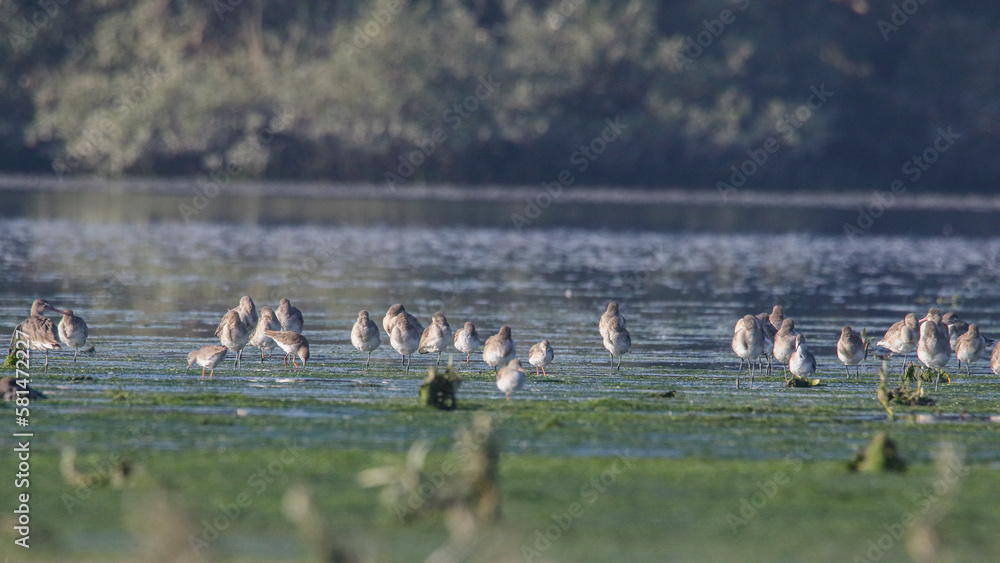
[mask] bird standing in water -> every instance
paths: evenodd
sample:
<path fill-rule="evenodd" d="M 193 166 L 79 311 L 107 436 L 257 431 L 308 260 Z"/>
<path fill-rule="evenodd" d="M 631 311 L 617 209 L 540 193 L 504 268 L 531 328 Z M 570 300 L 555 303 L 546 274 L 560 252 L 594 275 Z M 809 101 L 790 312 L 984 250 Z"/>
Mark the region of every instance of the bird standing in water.
<path fill-rule="evenodd" d="M 30 312 L 30 316 L 19 324 L 15 331 L 15 338 L 25 338 L 29 349 L 45 352 L 45 359 L 44 372 L 47 373 L 48 357 L 48 350 L 60 349 L 59 339 L 56 327 L 52 320 L 42 314 L 48 311 L 64 314 L 64 311 L 54 308 L 45 299 L 37 299 L 33 302 Z"/>
<path fill-rule="evenodd" d="M 860 335 L 849 326 L 842 326 L 841 335 L 836 346 L 838 358 L 845 366 L 845 370 L 849 379 L 850 376 L 849 366 L 857 366 L 857 376 L 860 377 L 860 363 L 865 359 L 866 355 L 865 345 Z"/>
<path fill-rule="evenodd" d="M 274 310 L 270 306 L 265 306 L 261 309 L 259 318 L 254 331 L 249 339 L 249 344 L 260 348 L 261 362 L 264 363 L 264 352 L 266 349 L 269 353 L 268 359 L 270 360 L 273 349 L 277 346 L 273 339 L 266 335 L 266 330 L 280 330 L 280 324 L 276 318 Z"/>
<path fill-rule="evenodd" d="M 367 352 L 368 357 L 364 370 L 368 369 L 372 352 L 379 347 L 381 342 L 378 328 L 374 321 L 370 319 L 368 311 L 364 310 L 359 312 L 356 322 L 352 328 L 351 337 L 352 345 L 362 353 Z"/>
<path fill-rule="evenodd" d="M 538 369 L 541 368 L 543 375 L 548 376 L 545 372 L 545 367 L 554 359 L 554 352 L 548 340 L 544 340 L 532 346 L 529 351 L 529 363 L 536 368 L 536 377 L 538 374 Z"/>
<path fill-rule="evenodd" d="M 188 354 L 188 369 L 195 363 L 203 368 L 202 375 L 203 380 L 206 368 L 210 370 L 210 380 L 214 375 L 214 370 L 224 359 L 229 349 L 225 346 L 219 345 L 206 345 L 197 350 L 193 351 Z"/>
<path fill-rule="evenodd" d="M 512 339 L 511 332 L 511 328 L 504 324 L 500 329 L 498 333 L 489 337 L 484 345 L 483 358 L 484 362 L 496 371 L 501 367 L 508 364 L 516 355 L 515 343 Z"/>
<path fill-rule="evenodd" d="M 287 361 L 290 356 L 294 367 L 300 368 L 295 362 L 296 356 L 303 362 L 301 367 L 305 367 L 306 363 L 310 356 L 308 340 L 303 336 L 297 333 L 290 331 L 276 331 L 268 330 L 264 333 L 273 339 L 278 346 L 285 352 L 284 361 L 284 367 L 287 367 Z"/>
<path fill-rule="evenodd" d="M 289 299 L 284 298 L 279 301 L 279 306 L 275 311 L 275 315 L 281 326 L 281 331 L 288 331 L 301 334 L 304 322 L 301 311 L 297 308 L 291 305 Z"/>
<path fill-rule="evenodd" d="M 88 337 L 88 328 L 86 323 L 81 317 L 75 316 L 71 309 L 67 309 L 63 311 L 63 317 L 58 326 L 58 332 L 60 340 L 68 347 L 74 349 L 74 356 L 73 361 L 75 362 L 79 353 L 79 349 L 85 345 Z"/>
<path fill-rule="evenodd" d="M 419 342 L 418 349 L 418 354 L 436 353 L 437 357 L 435 365 L 439 364 L 441 352 L 452 342 L 452 331 L 443 312 L 437 311 L 433 316 L 432 323 L 423 332 Z"/>
<path fill-rule="evenodd" d="M 406 369 L 405 373 L 408 374 L 410 358 L 414 352 L 418 350 L 422 329 L 419 323 L 415 318 L 404 311 L 399 313 L 391 324 L 392 331 L 390 335 L 390 344 L 396 351 L 402 355 L 403 359 L 406 363 Z"/>
<path fill-rule="evenodd" d="M 214 334 L 220 339 L 220 343 L 235 354 L 236 358 L 234 364 L 234 368 L 239 369 L 241 362 L 242 350 L 249 343 L 250 333 L 250 328 L 243 322 L 237 309 L 232 309 L 225 314 Z"/>
<path fill-rule="evenodd" d="M 497 372 L 496 379 L 497 387 L 505 393 L 508 402 L 510 399 L 510 394 L 523 388 L 526 380 L 525 372 L 523 370 L 519 359 L 513 359 L 505 366 Z"/>
<path fill-rule="evenodd" d="M 467 321 L 462 329 L 454 333 L 453 345 L 459 351 L 467 354 L 467 365 L 472 352 L 473 354 L 480 345 L 480 339 L 475 327 L 472 322 Z"/>

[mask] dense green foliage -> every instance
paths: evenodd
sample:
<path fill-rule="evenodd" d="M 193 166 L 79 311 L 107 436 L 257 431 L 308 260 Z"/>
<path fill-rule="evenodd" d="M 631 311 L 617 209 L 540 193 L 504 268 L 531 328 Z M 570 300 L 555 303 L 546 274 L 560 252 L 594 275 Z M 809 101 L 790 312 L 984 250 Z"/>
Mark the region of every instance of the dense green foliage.
<path fill-rule="evenodd" d="M 1000 170 L 996 155 L 999 8 L 982 2 L 910 0 L 692 0 L 681 2 L 458 0 L 365 0 L 306 2 L 143 0 L 22 0 L 0 3 L 0 170 L 78 174 L 197 175 L 385 182 L 389 172 L 399 186 L 416 182 L 531 183 L 554 181 L 562 169 L 571 170 L 575 184 L 714 186 L 752 156 L 768 161 L 752 168 L 746 185 L 777 188 L 848 186 L 887 189 L 896 178 L 920 183 L 920 188 L 995 189 Z M 916 178 L 903 164 L 929 147 L 947 128 L 961 136 Z"/>

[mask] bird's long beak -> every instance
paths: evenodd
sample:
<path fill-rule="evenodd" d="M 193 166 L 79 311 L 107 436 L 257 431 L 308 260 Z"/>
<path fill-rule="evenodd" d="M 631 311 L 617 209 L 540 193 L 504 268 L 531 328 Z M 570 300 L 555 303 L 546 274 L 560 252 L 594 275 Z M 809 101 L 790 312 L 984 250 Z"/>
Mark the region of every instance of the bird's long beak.
<path fill-rule="evenodd" d="M 187 366 L 188 369 L 192 366 L 194 362 L 189 362 L 189 364 Z"/>
<path fill-rule="evenodd" d="M 43 310 L 55 312 L 61 314 L 65 314 L 65 311 L 56 308 L 48 304 L 46 304 Z"/>

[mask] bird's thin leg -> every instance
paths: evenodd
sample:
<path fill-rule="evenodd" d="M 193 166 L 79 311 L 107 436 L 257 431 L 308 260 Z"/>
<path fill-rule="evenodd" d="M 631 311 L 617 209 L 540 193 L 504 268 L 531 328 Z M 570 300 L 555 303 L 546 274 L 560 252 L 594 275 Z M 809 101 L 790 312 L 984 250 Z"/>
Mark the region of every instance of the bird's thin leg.
<path fill-rule="evenodd" d="M 75 350 L 73 362 L 75 363 L 77 361 L 77 357 L 79 352 L 79 348 L 76 348 Z"/>
<path fill-rule="evenodd" d="M 47 373 L 48 359 L 48 350 L 46 350 L 45 353 L 45 362 L 44 366 L 43 373 Z"/>
<path fill-rule="evenodd" d="M 262 365 L 264 363 L 264 359 L 263 348 L 260 348 L 260 361 Z"/>
<path fill-rule="evenodd" d="M 204 373 L 206 368 L 203 366 L 202 376 L 202 380 L 204 377 Z"/>
<path fill-rule="evenodd" d="M 547 372 L 546 374 L 545 368 L 546 367 L 542 366 L 542 372 L 544 377 L 547 377 Z"/>
<path fill-rule="evenodd" d="M 368 356 L 368 358 L 365 367 L 366 372 L 369 368 L 371 356 L 371 351 L 369 351 Z"/>
<path fill-rule="evenodd" d="M 406 370 L 405 372 L 408 376 L 408 370 L 410 366 L 410 357 L 407 357 L 406 366 Z"/>
<path fill-rule="evenodd" d="M 536 368 L 536 378 L 539 374 L 539 369 L 537 365 Z"/>

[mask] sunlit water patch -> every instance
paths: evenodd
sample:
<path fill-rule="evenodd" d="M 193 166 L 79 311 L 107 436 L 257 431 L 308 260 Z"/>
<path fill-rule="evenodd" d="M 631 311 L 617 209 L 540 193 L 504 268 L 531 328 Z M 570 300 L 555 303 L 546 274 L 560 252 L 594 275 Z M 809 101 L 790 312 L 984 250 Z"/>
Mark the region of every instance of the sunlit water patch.
<path fill-rule="evenodd" d="M 426 325 L 435 310 L 445 311 L 454 330 L 473 320 L 483 339 L 509 324 L 529 377 L 528 388 L 513 399 L 551 404 L 553 423 L 573 430 L 556 436 L 529 424 L 513 423 L 506 432 L 511 451 L 613 456 L 622 447 L 639 456 L 783 456 L 790 436 L 756 431 L 760 419 L 793 429 L 804 422 L 794 414 L 831 406 L 831 446 L 815 454 L 835 457 L 864 440 L 857 424 L 885 419 L 874 397 L 875 365 L 866 363 L 861 381 L 847 380 L 833 349 L 843 323 L 876 337 L 908 311 L 922 316 L 929 306 L 955 311 L 990 335 L 1000 336 L 1000 297 L 994 292 L 999 238 L 778 235 L 701 234 L 561 228 L 512 230 L 489 227 L 406 227 L 382 225 L 258 225 L 162 222 L 145 225 L 3 218 L 0 222 L 0 316 L 8 330 L 27 315 L 31 300 L 42 295 L 58 307 L 70 307 L 87 320 L 97 356 L 72 363 L 66 352 L 51 353 L 52 381 L 37 375 L 36 384 L 56 399 L 52 408 L 69 415 L 113 411 L 138 400 L 130 416 L 154 416 L 158 412 L 204 417 L 212 432 L 198 432 L 185 425 L 163 430 L 141 446 L 168 449 L 194 444 L 204 448 L 251 446 L 256 440 L 289 438 L 287 419 L 304 425 L 295 438 L 316 446 L 405 448 L 416 437 L 450 437 L 453 422 L 414 429 L 393 405 L 412 400 L 433 357 L 415 355 L 407 378 L 384 333 L 369 373 L 348 338 L 359 309 L 368 309 L 378 324 L 390 304 L 401 302 Z M 210 380 L 186 365 L 186 352 L 216 341 L 212 333 L 221 316 L 247 293 L 262 307 L 288 296 L 303 312 L 312 355 L 308 368 L 297 372 L 283 370 L 280 351 L 263 365 L 256 348 L 246 348 L 243 369 L 234 371 L 230 355 Z M 730 348 L 733 326 L 742 314 L 764 312 L 781 302 L 818 357 L 823 388 L 787 389 L 778 373 L 756 382 L 756 390 L 734 389 L 737 361 Z M 597 321 L 609 299 L 618 299 L 634 343 L 619 372 L 611 367 L 597 331 Z M 585 405 L 601 413 L 603 399 L 638 403 L 651 420 L 640 428 L 591 426 L 558 405 Z M 969 378 L 960 372 L 938 395 L 954 398 L 948 407 L 958 409 L 964 399 L 1000 413 L 998 384 L 975 396 L 963 387 L 997 381 L 982 360 Z M 449 355 L 466 377 L 459 400 L 496 405 L 504 400 L 478 353 L 468 368 L 458 352 Z M 71 440 L 97 441 L 107 420 L 82 416 L 78 425 L 46 428 Z M 538 377 L 526 363 L 528 348 L 547 337 L 556 351 L 546 377 Z M 997 436 L 987 418 L 969 421 L 985 429 L 963 433 L 974 444 Z M 225 404 L 184 404 L 184 395 L 224 394 Z M 748 406 L 746 412 L 719 412 L 729 399 Z M 166 404 L 141 404 L 143 396 L 174 397 Z M 778 413 L 753 408 L 768 402 L 782 405 Z M 1000 455 L 984 449 L 972 455 L 995 461 Z M 279 409 L 263 405 L 264 399 L 289 401 Z M 676 398 L 654 398 L 671 389 Z"/>

